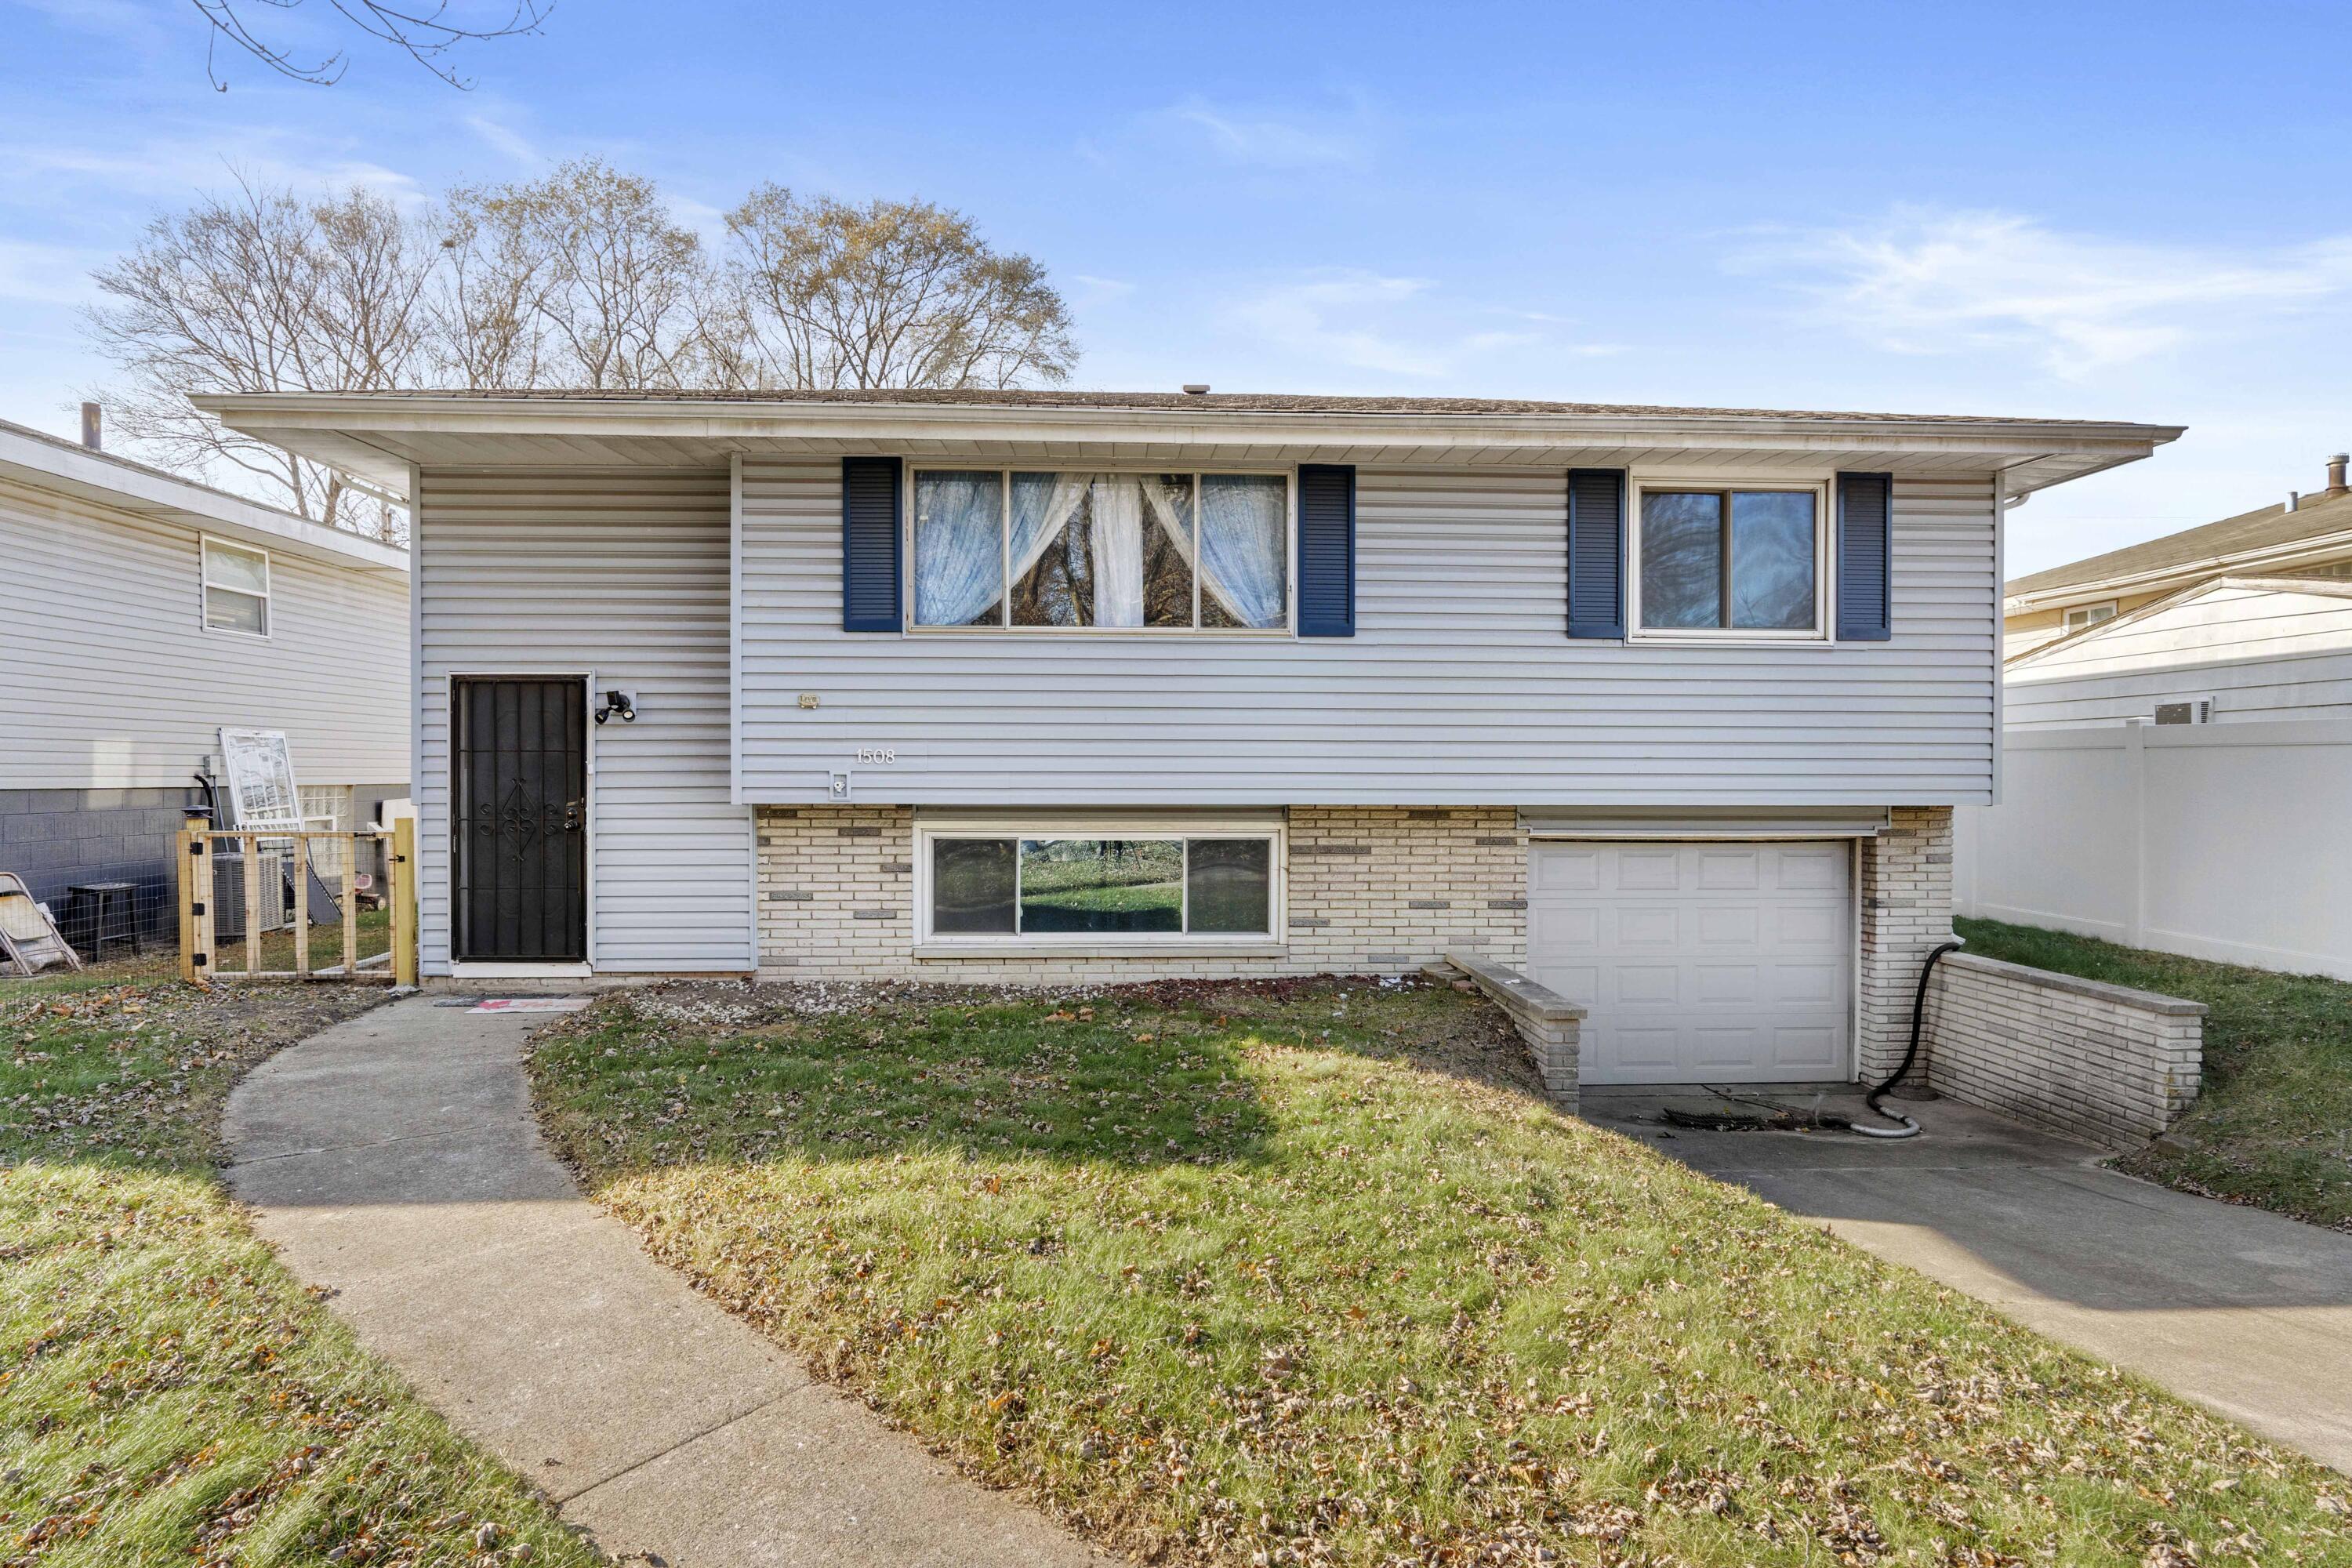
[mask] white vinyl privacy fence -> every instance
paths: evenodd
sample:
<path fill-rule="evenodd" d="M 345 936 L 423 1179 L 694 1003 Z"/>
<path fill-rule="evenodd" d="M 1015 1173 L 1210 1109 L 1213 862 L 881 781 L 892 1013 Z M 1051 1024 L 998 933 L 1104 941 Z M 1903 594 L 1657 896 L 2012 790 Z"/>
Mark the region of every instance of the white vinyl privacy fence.
<path fill-rule="evenodd" d="M 1955 812 L 1954 905 L 1958 913 L 2085 933 L 2143 948 L 2281 971 L 2352 979 L 2352 720 L 2311 720 L 2180 726 L 2126 725 L 2007 731 L 2001 805 Z"/>

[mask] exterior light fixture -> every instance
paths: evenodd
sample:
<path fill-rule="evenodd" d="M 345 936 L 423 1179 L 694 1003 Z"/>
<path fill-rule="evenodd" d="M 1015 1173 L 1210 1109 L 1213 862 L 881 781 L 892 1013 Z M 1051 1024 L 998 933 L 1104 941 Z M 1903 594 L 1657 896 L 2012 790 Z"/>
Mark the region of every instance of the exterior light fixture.
<path fill-rule="evenodd" d="M 600 725 L 605 724 L 611 717 L 616 715 L 625 722 L 633 722 L 636 717 L 633 693 L 623 689 L 615 689 L 603 693 L 603 700 L 593 712 L 594 722 Z"/>

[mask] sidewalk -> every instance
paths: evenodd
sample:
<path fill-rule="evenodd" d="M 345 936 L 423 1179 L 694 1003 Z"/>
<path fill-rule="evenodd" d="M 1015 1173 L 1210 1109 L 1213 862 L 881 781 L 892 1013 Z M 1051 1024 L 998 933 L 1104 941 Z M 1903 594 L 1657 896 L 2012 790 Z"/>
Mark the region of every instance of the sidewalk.
<path fill-rule="evenodd" d="M 335 1290 L 332 1309 L 449 1419 L 544 1490 L 615 1560 L 690 1568 L 768 1568 L 768 1564 L 1076 1566 L 1112 1562 L 1011 1498 L 971 1483 L 857 1403 L 812 1380 L 793 1361 L 641 1253 L 632 1234 L 589 1205 L 538 1139 L 521 1063 L 523 1039 L 545 1016 L 478 1015 L 419 995 L 376 1009 L 278 1055 L 239 1086 L 226 1111 L 231 1186 L 299 1279 Z"/>

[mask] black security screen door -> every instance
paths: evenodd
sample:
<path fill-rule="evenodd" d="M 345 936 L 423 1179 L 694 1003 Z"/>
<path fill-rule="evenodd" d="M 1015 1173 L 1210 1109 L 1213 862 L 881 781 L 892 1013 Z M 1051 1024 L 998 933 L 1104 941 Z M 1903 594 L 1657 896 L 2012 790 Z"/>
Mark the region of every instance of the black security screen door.
<path fill-rule="evenodd" d="M 585 958 L 584 880 L 584 688 L 579 680 L 479 679 L 457 681 L 452 694 L 456 798 L 453 820 L 455 957 L 461 961 L 578 962 Z"/>

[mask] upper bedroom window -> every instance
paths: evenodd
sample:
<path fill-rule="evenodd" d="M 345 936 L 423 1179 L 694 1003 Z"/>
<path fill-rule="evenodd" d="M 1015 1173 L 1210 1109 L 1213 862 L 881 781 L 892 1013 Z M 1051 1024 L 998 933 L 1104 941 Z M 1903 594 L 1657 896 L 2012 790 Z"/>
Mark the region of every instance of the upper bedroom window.
<path fill-rule="evenodd" d="M 270 599 L 269 558 L 267 552 L 205 537 L 202 542 L 203 610 L 205 627 L 264 637 L 268 637 Z"/>
<path fill-rule="evenodd" d="M 2112 601 L 2096 604 L 2073 606 L 2063 611 L 2063 630 L 2070 633 L 2100 624 L 2116 616 L 2117 613 L 2117 604 Z"/>
<path fill-rule="evenodd" d="M 918 469 L 913 476 L 911 592 L 915 626 L 928 628 L 1283 631 L 1291 626 L 1291 484 L 1286 473 L 1131 473 Z"/>
<path fill-rule="evenodd" d="M 1656 483 L 1638 486 L 1631 599 L 1637 611 L 1633 635 L 1659 638 L 1818 640 L 1827 637 L 1824 606 L 1830 602 L 1829 560 L 1823 520 L 1830 512 L 1824 486 L 1716 486 Z"/>

